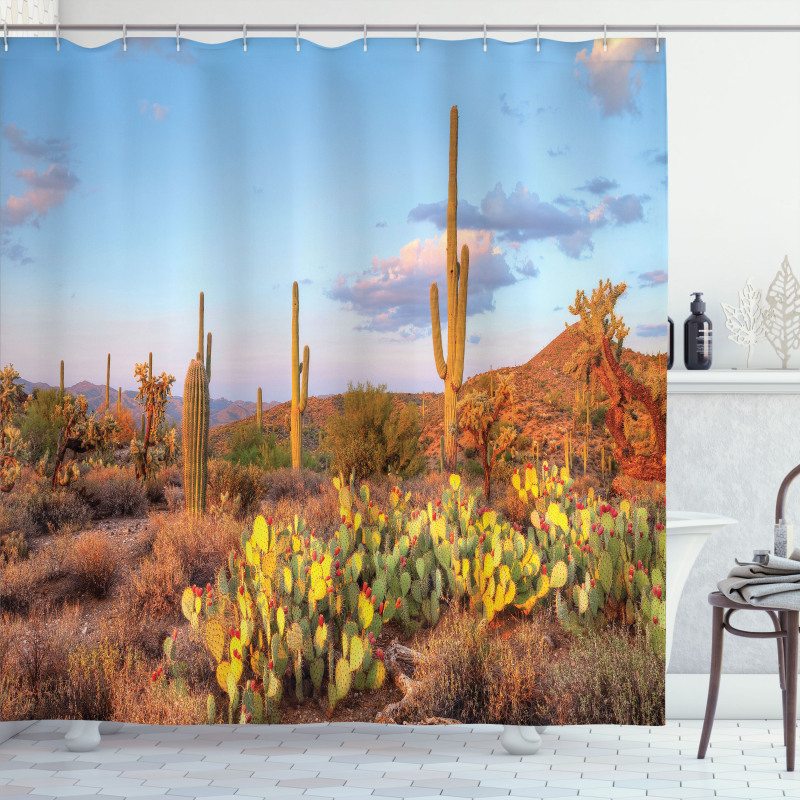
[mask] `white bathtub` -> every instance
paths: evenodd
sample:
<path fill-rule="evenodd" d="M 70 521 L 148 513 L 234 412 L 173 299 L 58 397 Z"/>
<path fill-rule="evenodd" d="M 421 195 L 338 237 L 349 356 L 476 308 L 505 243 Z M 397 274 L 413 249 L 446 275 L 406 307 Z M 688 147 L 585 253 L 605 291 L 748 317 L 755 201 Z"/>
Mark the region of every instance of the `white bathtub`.
<path fill-rule="evenodd" d="M 728 525 L 737 524 L 738 520 L 724 516 L 699 512 L 677 511 L 668 511 L 666 523 L 667 541 L 667 563 L 666 578 L 667 600 L 666 643 L 667 665 L 670 656 L 678 603 L 690 571 L 707 539 L 717 531 Z"/>

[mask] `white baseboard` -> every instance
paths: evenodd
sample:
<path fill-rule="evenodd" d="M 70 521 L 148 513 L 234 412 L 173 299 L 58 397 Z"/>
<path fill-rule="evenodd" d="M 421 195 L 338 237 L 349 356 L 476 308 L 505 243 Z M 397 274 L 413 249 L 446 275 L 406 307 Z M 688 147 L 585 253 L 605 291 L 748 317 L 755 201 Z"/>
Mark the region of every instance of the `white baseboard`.
<path fill-rule="evenodd" d="M 777 673 L 765 674 L 722 674 L 715 719 L 782 719 L 782 697 Z M 704 719 L 709 683 L 709 674 L 694 674 L 666 673 L 666 719 Z"/>
<path fill-rule="evenodd" d="M 15 735 L 19 733 L 34 723 L 30 721 L 2 722 L 0 720 L 0 744 Z"/>

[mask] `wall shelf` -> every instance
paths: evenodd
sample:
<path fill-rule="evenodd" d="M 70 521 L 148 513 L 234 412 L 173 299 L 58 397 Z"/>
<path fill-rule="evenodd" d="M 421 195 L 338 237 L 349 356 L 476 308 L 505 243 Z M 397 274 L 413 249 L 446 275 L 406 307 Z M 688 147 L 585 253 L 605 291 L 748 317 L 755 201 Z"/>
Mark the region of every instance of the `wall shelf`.
<path fill-rule="evenodd" d="M 800 394 L 800 370 L 755 370 L 713 369 L 705 371 L 690 371 L 673 369 L 668 372 L 668 394 Z"/>

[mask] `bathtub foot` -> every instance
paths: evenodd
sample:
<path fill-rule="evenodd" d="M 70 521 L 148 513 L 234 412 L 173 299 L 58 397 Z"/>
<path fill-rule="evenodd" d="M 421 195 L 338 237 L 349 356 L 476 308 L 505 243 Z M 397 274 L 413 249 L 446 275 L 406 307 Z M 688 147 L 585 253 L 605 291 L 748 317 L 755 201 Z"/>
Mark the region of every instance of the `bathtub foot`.
<path fill-rule="evenodd" d="M 545 732 L 546 731 L 548 726 L 535 726 L 537 733 L 541 734 Z"/>
<path fill-rule="evenodd" d="M 99 733 L 102 735 L 119 733 L 123 727 L 123 723 L 111 721 L 104 721 L 99 723 Z"/>
<path fill-rule="evenodd" d="M 73 752 L 86 752 L 94 750 L 100 743 L 101 739 L 99 729 L 100 723 L 96 721 L 77 720 L 72 722 L 70 727 L 65 736 L 65 742 L 67 749 Z"/>
<path fill-rule="evenodd" d="M 500 738 L 500 743 L 507 752 L 513 755 L 524 755 L 535 754 L 540 749 L 542 742 L 537 728 L 530 726 L 518 726 L 506 725 Z"/>

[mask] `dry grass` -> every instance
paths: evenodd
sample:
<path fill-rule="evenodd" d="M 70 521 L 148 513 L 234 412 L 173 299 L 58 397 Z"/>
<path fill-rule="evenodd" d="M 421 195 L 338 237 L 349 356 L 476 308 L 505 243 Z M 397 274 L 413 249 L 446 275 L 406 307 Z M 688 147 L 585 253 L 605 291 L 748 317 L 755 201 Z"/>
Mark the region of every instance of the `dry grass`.
<path fill-rule="evenodd" d="M 553 667 L 548 676 L 550 687 L 549 693 L 556 718 L 553 724 L 580 724 L 663 725 L 665 700 L 664 659 L 655 655 L 643 635 L 630 636 L 626 633 L 610 629 L 576 641 L 569 651 L 568 657 Z"/>
<path fill-rule="evenodd" d="M 547 658 L 548 648 L 543 639 L 543 632 L 535 618 L 520 619 L 507 634 L 492 630 L 486 623 L 477 623 L 473 614 L 451 609 L 431 633 L 425 647 L 426 662 L 418 667 L 413 678 L 422 682 L 415 699 L 415 711 L 419 717 L 448 717 L 472 724 L 542 724 L 538 710 L 542 695 L 540 680 L 541 665 Z"/>
<path fill-rule="evenodd" d="M 208 497 L 211 504 L 233 512 L 236 516 L 243 518 L 256 513 L 266 492 L 265 485 L 265 473 L 256 466 L 235 464 L 219 459 L 212 459 L 208 466 Z"/>
<path fill-rule="evenodd" d="M 95 466 L 80 479 L 77 486 L 78 491 L 91 507 L 95 518 L 105 518 L 115 516 L 131 516 L 140 517 L 145 515 L 148 507 L 148 501 L 145 488 L 136 479 L 133 467 Z"/>
<path fill-rule="evenodd" d="M 415 700 L 415 713 L 421 718 L 436 716 L 455 718 L 465 723 L 535 725 L 592 724 L 662 725 L 664 720 L 664 661 L 653 654 L 644 637 L 612 629 L 578 638 L 565 638 L 562 647 L 552 648 L 553 641 L 564 634 L 548 634 L 548 617 L 534 616 L 506 622 L 504 627 L 486 626 L 469 613 L 450 610 L 430 634 L 424 650 L 428 660 L 417 668 L 414 678 L 422 682 Z"/>
<path fill-rule="evenodd" d="M 75 581 L 75 587 L 78 592 L 86 592 L 98 598 L 105 596 L 119 567 L 119 552 L 116 545 L 105 531 L 96 530 L 88 532 L 75 539 L 69 554 L 68 567 Z"/>
<path fill-rule="evenodd" d="M 59 535 L 48 542 L 29 558 L 13 560 L 0 564 L 1 589 L 0 600 L 3 609 L 21 612 L 35 604 L 40 604 L 45 590 L 49 602 L 58 603 L 68 599 L 73 591 L 73 584 L 68 580 L 62 580 L 59 587 L 54 588 L 53 583 L 67 577 L 68 573 L 67 563 L 71 539 L 70 535 Z"/>
<path fill-rule="evenodd" d="M 0 621 L 0 711 L 4 720 L 73 718 L 114 720 L 152 724 L 196 724 L 204 720 L 208 685 L 187 675 L 183 685 L 162 678 L 154 682 L 151 678 L 154 668 L 164 663 L 160 658 L 155 662 L 147 659 L 138 651 L 120 643 L 119 629 L 109 627 L 96 642 L 84 641 L 79 623 L 80 609 L 76 606 L 68 608 L 59 617 L 53 609 L 38 608 L 25 619 L 5 614 Z M 202 663 L 206 675 L 210 672 L 207 665 Z M 190 649 L 188 653 L 201 664 Z M 197 646 L 192 640 L 188 647 L 193 648 Z"/>
<path fill-rule="evenodd" d="M 138 574 L 133 576 L 131 589 L 136 608 L 158 619 L 173 614 L 179 606 L 180 594 L 185 587 L 192 584 L 203 585 L 213 581 L 221 566 L 227 563 L 228 555 L 232 549 L 241 547 L 241 535 L 250 525 L 225 515 L 206 515 L 202 517 L 191 517 L 176 511 L 152 517 L 152 524 L 155 530 L 151 554 L 141 562 Z"/>
<path fill-rule="evenodd" d="M 288 469 L 282 469 L 269 474 L 266 498 L 262 508 L 262 513 L 273 518 L 275 524 L 279 526 L 291 525 L 295 515 L 299 512 L 310 529 L 315 529 L 318 535 L 322 536 L 338 527 L 339 513 L 339 499 L 331 480 L 307 470 L 298 473 Z"/>
<path fill-rule="evenodd" d="M 25 618 L 5 613 L 0 620 L 0 668 L 3 678 L 0 684 L 0 705 L 3 720 L 56 718 L 60 712 L 58 691 L 66 676 L 69 650 L 77 638 L 80 609 L 76 604 L 65 608 L 59 617 L 53 608 L 40 601 Z"/>

